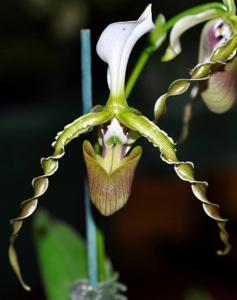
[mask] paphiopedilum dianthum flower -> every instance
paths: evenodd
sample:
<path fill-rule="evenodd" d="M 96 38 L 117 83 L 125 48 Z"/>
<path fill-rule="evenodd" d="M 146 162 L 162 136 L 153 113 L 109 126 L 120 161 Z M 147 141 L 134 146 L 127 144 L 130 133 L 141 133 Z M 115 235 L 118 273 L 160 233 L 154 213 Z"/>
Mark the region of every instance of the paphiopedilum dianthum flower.
<path fill-rule="evenodd" d="M 164 62 L 170 60 L 176 57 L 181 51 L 180 38 L 183 33 L 192 27 L 202 22 L 207 22 L 202 30 L 199 49 L 199 63 L 191 70 L 191 79 L 180 79 L 173 82 L 169 87 L 167 93 L 158 98 L 154 110 L 156 122 L 165 111 L 166 101 L 171 96 L 179 95 L 188 90 L 192 81 L 198 82 L 198 86 L 194 88 L 191 94 L 192 100 L 201 96 L 208 109 L 216 113 L 223 113 L 229 110 L 235 102 L 237 90 L 237 59 L 236 55 L 237 51 L 237 20 L 235 4 L 233 0 L 223 1 L 225 6 L 225 10 L 211 9 L 198 14 L 186 16 L 178 21 L 173 28 L 170 34 L 170 44 L 163 58 Z M 188 124 L 191 117 L 192 101 L 186 106 L 183 122 L 184 124 L 181 140 L 186 139 L 188 132 Z"/>
<path fill-rule="evenodd" d="M 228 241 L 228 234 L 225 228 L 226 220 L 219 215 L 219 205 L 209 202 L 206 195 L 207 182 L 197 181 L 194 177 L 194 165 L 190 162 L 179 161 L 176 155 L 175 142 L 153 122 L 136 109 L 128 106 L 124 90 L 126 67 L 131 50 L 138 39 L 147 32 L 153 29 L 154 25 L 152 21 L 151 6 L 150 4 L 136 21 L 113 23 L 106 28 L 102 33 L 97 44 L 97 53 L 108 65 L 108 81 L 110 92 L 108 100 L 105 106 L 97 106 L 89 113 L 80 117 L 70 124 L 66 126 L 62 132 L 58 133 L 53 144 L 54 152 L 51 156 L 42 159 L 41 162 L 44 174 L 33 179 L 34 196 L 22 202 L 20 215 L 12 220 L 13 232 L 11 238 L 9 252 L 10 261 L 20 281 L 25 289 L 30 290 L 24 282 L 21 275 L 14 246 L 14 242 L 25 218 L 29 217 L 36 209 L 39 197 L 45 193 L 48 187 L 48 177 L 54 174 L 58 169 L 59 159 L 65 155 L 65 147 L 80 135 L 95 127 L 99 128 L 98 142 L 100 146 L 99 154 L 95 152 L 90 142 L 85 140 L 83 144 L 83 151 L 88 173 L 90 194 L 92 202 L 102 214 L 108 216 L 114 213 L 124 206 L 128 199 L 130 194 L 134 172 L 141 155 L 141 147 L 137 146 L 132 149 L 133 144 L 140 136 L 145 138 L 160 150 L 162 160 L 170 165 L 173 165 L 177 174 L 181 179 L 190 183 L 193 192 L 197 199 L 201 201 L 205 213 L 217 222 L 220 230 L 220 237 L 226 247 L 218 252 L 222 255 L 228 253 L 231 247 Z"/>

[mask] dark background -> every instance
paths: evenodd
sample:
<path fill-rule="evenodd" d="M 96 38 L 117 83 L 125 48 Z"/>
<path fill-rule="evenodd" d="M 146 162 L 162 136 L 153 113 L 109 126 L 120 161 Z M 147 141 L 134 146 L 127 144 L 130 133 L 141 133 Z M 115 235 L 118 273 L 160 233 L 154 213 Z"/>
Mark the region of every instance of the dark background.
<path fill-rule="evenodd" d="M 14 0 L 2 1 L 0 13 L 0 90 L 1 99 L 0 120 L 1 154 L 0 158 L 1 178 L 1 264 L 0 299 L 45 299 L 38 269 L 31 230 L 32 220 L 27 221 L 17 243 L 25 277 L 32 286 L 34 291 L 28 294 L 23 291 L 9 266 L 7 257 L 8 237 L 10 233 L 9 219 L 17 215 L 20 202 L 32 194 L 31 179 L 41 173 L 39 159 L 51 153 L 50 145 L 58 131 L 81 114 L 80 42 L 79 33 L 80 28 L 92 28 L 93 86 L 94 102 L 104 104 L 108 96 L 106 77 L 107 66 L 96 55 L 95 46 L 101 31 L 111 22 L 136 19 L 147 5 L 148 1 L 100 0 Z M 135 177 L 132 195 L 125 208 L 112 217 L 103 220 L 106 231 L 106 241 L 108 252 L 121 276 L 120 280 L 128 285 L 128 299 L 172 299 L 196 300 L 189 295 L 196 289 L 204 290 L 214 300 L 233 300 L 237 298 L 236 276 L 237 271 L 237 138 L 236 106 L 224 115 L 213 115 L 200 100 L 195 107 L 190 136 L 187 142 L 178 148 L 180 159 L 191 160 L 196 164 L 196 178 L 209 181 L 208 195 L 211 200 L 220 204 L 222 215 L 230 219 L 228 226 L 234 250 L 226 257 L 217 257 L 215 252 L 221 245 L 216 224 L 205 215 L 200 204 L 192 194 L 189 185 L 179 180 L 172 169 L 161 161 L 158 152 L 147 141 L 142 142 L 144 152 Z M 83 233 L 84 226 L 82 196 L 83 161 L 81 150 L 81 138 L 69 145 L 66 156 L 61 161 L 59 171 L 51 178 L 49 190 L 40 200 L 39 206 L 45 208 L 53 215 L 66 221 Z M 165 91 L 173 79 L 185 77 L 196 63 L 198 52 L 198 37 L 202 26 L 198 26 L 185 34 L 183 38 L 183 52 L 175 61 L 165 64 L 159 62 L 165 46 L 151 57 L 129 100 L 129 104 L 136 107 L 152 119 L 154 101 Z M 177 138 L 181 127 L 181 118 L 184 105 L 188 100 L 188 93 L 183 96 L 170 99 L 166 116 L 159 123 L 172 137 Z M 168 19 L 182 10 L 208 1 L 180 1 L 153 1 L 153 16 L 162 12 Z M 146 42 L 145 37 L 138 42 L 129 61 L 128 74 Z"/>

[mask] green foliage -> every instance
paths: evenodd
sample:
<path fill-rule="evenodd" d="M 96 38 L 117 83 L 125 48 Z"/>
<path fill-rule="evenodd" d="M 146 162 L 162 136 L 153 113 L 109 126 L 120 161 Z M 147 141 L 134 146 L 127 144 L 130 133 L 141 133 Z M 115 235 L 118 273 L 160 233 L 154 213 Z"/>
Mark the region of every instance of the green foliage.
<path fill-rule="evenodd" d="M 103 242 L 103 236 L 98 228 L 97 235 L 99 248 L 98 257 L 100 266 L 99 271 L 100 282 L 96 286 L 92 286 L 88 280 L 87 255 L 85 240 L 73 230 L 70 226 L 63 222 L 51 217 L 44 211 L 39 211 L 34 219 L 34 236 L 38 257 L 39 265 L 46 295 L 48 300 L 90 299 L 107 299 L 111 300 L 118 299 L 127 299 L 120 293 L 126 291 L 126 286 L 118 282 L 118 274 L 114 273 L 110 260 L 104 255 Z M 72 298 L 69 297 L 73 294 Z"/>
<path fill-rule="evenodd" d="M 34 217 L 34 235 L 38 257 L 39 264 L 47 298 L 49 300 L 68 300 L 71 286 L 75 281 L 83 278 L 87 278 L 87 269 L 86 248 L 84 240 L 69 226 L 64 222 L 51 218 L 46 212 L 41 211 Z"/>

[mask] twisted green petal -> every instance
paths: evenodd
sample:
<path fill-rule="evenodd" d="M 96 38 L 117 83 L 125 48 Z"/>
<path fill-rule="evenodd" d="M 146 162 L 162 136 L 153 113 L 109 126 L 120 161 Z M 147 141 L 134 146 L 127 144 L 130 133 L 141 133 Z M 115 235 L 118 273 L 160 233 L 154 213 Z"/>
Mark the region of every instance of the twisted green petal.
<path fill-rule="evenodd" d="M 225 227 L 227 220 L 222 218 L 219 213 L 219 206 L 216 204 L 214 204 L 207 199 L 206 193 L 207 183 L 202 181 L 197 181 L 194 177 L 194 165 L 190 162 L 183 162 L 178 160 L 176 153 L 175 145 L 172 139 L 163 131 L 151 121 L 144 116 L 140 116 L 130 113 L 124 113 L 118 116 L 121 123 L 122 123 L 129 128 L 138 132 L 142 136 L 148 139 L 154 146 L 159 148 L 161 155 L 162 160 L 169 164 L 174 165 L 174 168 L 177 174 L 181 179 L 190 183 L 193 193 L 197 199 L 201 201 L 203 209 L 208 216 L 216 221 L 220 230 L 220 238 L 224 244 L 225 247 L 224 250 L 219 250 L 217 255 L 225 255 L 230 251 L 231 247 L 229 243 L 229 235 L 226 230 Z"/>
<path fill-rule="evenodd" d="M 48 177 L 52 175 L 57 171 L 58 167 L 58 162 L 61 157 L 65 154 L 65 146 L 71 141 L 76 138 L 81 134 L 86 132 L 91 128 L 109 121 L 113 116 L 113 114 L 105 111 L 101 112 L 95 113 L 90 113 L 83 116 L 77 119 L 73 122 L 65 127 L 63 131 L 58 133 L 52 146 L 54 147 L 54 153 L 50 156 L 46 158 L 41 159 L 41 163 L 44 173 L 44 174 L 40 176 L 33 179 L 32 184 L 34 191 L 34 196 L 26 200 L 21 203 L 21 210 L 19 216 L 11 220 L 12 228 L 12 234 L 10 238 L 9 255 L 9 259 L 13 269 L 15 272 L 23 288 L 29 291 L 30 287 L 25 283 L 22 277 L 20 269 L 16 252 L 14 247 L 14 243 L 23 224 L 24 219 L 28 218 L 36 210 L 38 202 L 38 198 L 43 195 L 46 191 L 48 187 Z"/>

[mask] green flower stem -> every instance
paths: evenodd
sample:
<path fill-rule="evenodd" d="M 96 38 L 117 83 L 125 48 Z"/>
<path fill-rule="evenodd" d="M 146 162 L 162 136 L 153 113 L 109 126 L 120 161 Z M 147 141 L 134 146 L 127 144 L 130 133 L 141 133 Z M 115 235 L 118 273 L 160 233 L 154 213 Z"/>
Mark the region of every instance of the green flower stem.
<path fill-rule="evenodd" d="M 225 5 L 221 3 L 215 2 L 211 3 L 210 3 L 197 6 L 186 10 L 180 13 L 168 20 L 164 26 L 164 30 L 167 31 L 173 27 L 177 21 L 178 21 L 184 17 L 190 15 L 192 15 L 207 11 L 208 10 L 215 9 L 220 10 L 220 14 L 222 11 L 223 13 L 227 12 L 227 9 Z"/>
<path fill-rule="evenodd" d="M 97 238 L 98 262 L 98 273 L 99 281 L 101 282 L 106 280 L 105 265 L 105 251 L 104 236 L 100 228 L 97 228 Z"/>
<path fill-rule="evenodd" d="M 125 91 L 126 97 L 130 97 L 129 96 L 136 82 L 146 63 L 152 54 L 157 50 L 156 47 L 154 47 L 150 46 L 150 47 L 145 48 L 140 55 L 136 64 L 130 76 L 126 85 Z"/>
<path fill-rule="evenodd" d="M 85 179 L 84 188 L 85 216 L 86 222 L 87 249 L 87 254 L 88 272 L 89 280 L 92 286 L 96 286 L 98 282 L 98 273 L 97 250 L 96 223 L 94 219 L 91 205 L 90 201 L 87 181 Z M 81 48 L 82 76 L 82 92 L 83 110 L 83 114 L 87 113 L 91 110 L 92 106 L 92 90 L 91 67 L 91 49 L 90 34 L 90 30 L 81 30 Z"/>
<path fill-rule="evenodd" d="M 126 97 L 128 98 L 134 87 L 137 80 L 151 55 L 157 50 L 158 50 L 163 43 L 165 39 L 159 44 L 158 48 L 156 45 L 150 45 L 143 50 L 138 59 L 128 79 L 125 90 Z M 216 2 L 212 2 L 214 3 L 205 4 L 194 7 L 186 10 L 180 13 L 173 17 L 164 24 L 163 30 L 160 31 L 163 33 L 168 32 L 175 24 L 178 21 L 184 17 L 188 15 L 191 15 L 203 12 L 207 10 L 214 9 L 220 10 L 220 14 L 222 13 L 226 13 L 227 9 L 225 5 L 221 3 Z M 227 0 L 228 3 L 234 1 L 232 0 Z M 230 3 L 229 6 L 231 6 Z"/>

